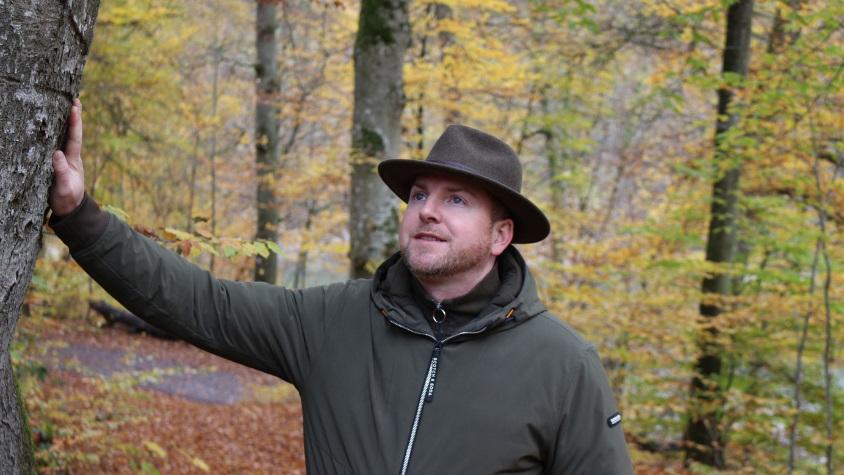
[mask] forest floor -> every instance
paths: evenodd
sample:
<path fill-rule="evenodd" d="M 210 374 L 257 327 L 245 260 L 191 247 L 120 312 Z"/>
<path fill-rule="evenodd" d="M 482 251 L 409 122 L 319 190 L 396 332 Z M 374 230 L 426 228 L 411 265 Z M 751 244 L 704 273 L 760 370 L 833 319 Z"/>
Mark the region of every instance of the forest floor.
<path fill-rule="evenodd" d="M 23 318 L 20 322 L 17 341 L 18 371 L 29 415 L 40 473 L 147 473 L 185 474 L 190 473 L 304 473 L 301 406 L 295 389 L 277 378 L 217 357 L 180 341 L 167 341 L 140 334 L 129 333 L 119 326 L 99 328 L 83 320 L 66 320 Z"/>

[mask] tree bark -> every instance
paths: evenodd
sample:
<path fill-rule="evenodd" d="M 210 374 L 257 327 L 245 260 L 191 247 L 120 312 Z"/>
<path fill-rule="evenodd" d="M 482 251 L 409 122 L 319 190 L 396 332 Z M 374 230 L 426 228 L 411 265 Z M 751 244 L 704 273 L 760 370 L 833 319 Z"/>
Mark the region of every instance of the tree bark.
<path fill-rule="evenodd" d="M 255 68 L 256 74 L 256 153 L 257 191 L 256 195 L 257 217 L 256 240 L 267 240 L 275 242 L 277 238 L 277 229 L 279 218 L 276 203 L 275 188 L 277 184 L 275 179 L 279 165 L 279 135 L 278 126 L 280 84 L 278 76 L 276 53 L 276 35 L 278 28 L 276 4 L 270 0 L 259 0 L 257 4 L 256 17 L 256 42 L 257 60 Z M 277 255 L 271 251 L 267 257 L 256 256 L 254 280 L 275 284 L 277 275 Z"/>
<path fill-rule="evenodd" d="M 23 409 L 16 390 L 10 358 L 10 346 L 22 302 L 29 283 L 40 242 L 40 235 L 46 213 L 48 192 L 52 177 L 51 154 L 63 142 L 66 121 L 73 97 L 78 94 L 85 58 L 91 44 L 99 0 L 30 0 L 26 1 L 0 1 L 0 195 L 0 287 L 0 470 L 4 473 L 30 473 L 34 471 L 31 443 Z"/>
<path fill-rule="evenodd" d="M 381 160 L 398 157 L 401 141 L 401 116 L 405 101 L 402 69 L 405 53 L 409 45 L 410 31 L 407 0 L 362 0 L 357 34 L 354 49 L 354 63 L 355 85 L 352 136 L 352 160 L 350 210 L 349 214 L 351 277 L 355 278 L 371 276 L 376 265 L 393 253 L 397 247 L 398 210 L 393 195 L 377 176 L 376 167 Z"/>
<path fill-rule="evenodd" d="M 294 289 L 306 287 L 308 251 L 304 249 L 304 245 L 300 245 L 300 249 L 297 256 L 297 261 L 294 275 L 293 286 Z M 313 200 L 309 200 L 307 204 L 307 212 L 304 227 L 305 233 L 311 230 L 313 219 L 317 213 L 317 203 Z"/>
<path fill-rule="evenodd" d="M 724 437 L 721 428 L 720 415 L 723 409 L 723 389 L 720 382 L 722 366 L 721 354 L 724 348 L 718 341 L 717 318 L 723 311 L 723 306 L 719 299 L 733 294 L 732 279 L 729 273 L 715 273 L 703 279 L 702 286 L 703 298 L 699 310 L 703 324 L 699 334 L 699 354 L 696 364 L 696 373 L 692 380 L 690 390 L 690 414 L 685 436 L 686 458 L 721 469 L 725 468 Z M 739 187 L 740 165 L 726 165 L 729 159 L 723 145 L 724 134 L 735 124 L 739 117 L 729 109 L 733 91 L 726 86 L 718 90 L 718 117 L 716 125 L 714 165 L 717 171 L 712 193 L 711 212 L 705 259 L 711 263 L 730 264 L 735 262 L 738 239 L 736 225 L 738 209 L 737 202 Z M 725 47 L 723 54 L 722 72 L 746 77 L 750 54 L 751 21 L 753 9 L 753 0 L 740 0 L 729 7 L 727 18 Z"/>

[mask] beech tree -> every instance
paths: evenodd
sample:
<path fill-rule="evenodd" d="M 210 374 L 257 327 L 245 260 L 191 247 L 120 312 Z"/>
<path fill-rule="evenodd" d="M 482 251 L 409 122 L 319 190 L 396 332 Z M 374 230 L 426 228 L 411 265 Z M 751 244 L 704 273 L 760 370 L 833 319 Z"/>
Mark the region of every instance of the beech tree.
<path fill-rule="evenodd" d="M 718 328 L 715 320 L 723 310 L 723 303 L 719 300 L 733 294 L 733 277 L 727 272 L 717 272 L 706 277 L 702 284 L 703 300 L 700 305 L 700 313 L 703 323 L 699 338 L 700 352 L 695 365 L 696 373 L 692 380 L 690 397 L 691 411 L 685 436 L 686 458 L 719 468 L 725 468 L 724 441 L 720 418 L 723 402 L 719 380 L 722 369 L 723 348 L 718 341 Z M 738 117 L 730 108 L 734 93 L 726 84 L 718 90 L 718 114 L 715 137 L 715 158 L 716 178 L 712 190 L 711 212 L 706 250 L 706 261 L 726 266 L 735 262 L 738 241 L 737 228 L 739 182 L 741 171 L 740 164 L 729 156 L 723 141 L 728 130 L 735 125 Z M 740 0 L 730 6 L 727 14 L 726 39 L 723 55 L 722 74 L 742 78 L 747 76 L 750 53 L 751 22 L 753 10 L 753 0 Z"/>
<path fill-rule="evenodd" d="M 398 213 L 392 193 L 380 180 L 375 169 L 377 163 L 387 158 L 397 158 L 401 145 L 401 117 L 405 102 L 403 74 L 404 57 L 410 41 L 408 2 L 404 0 L 362 0 L 357 33 L 354 46 L 354 103 L 352 133 L 352 162 L 350 211 L 349 215 L 351 276 L 355 278 L 372 276 L 375 266 L 397 249 L 395 238 L 398 225 Z"/>
<path fill-rule="evenodd" d="M 277 236 L 278 214 L 274 190 L 278 186 L 275 179 L 279 162 L 278 102 L 280 85 L 278 78 L 276 51 L 276 35 L 278 24 L 275 2 L 258 1 L 256 13 L 256 41 L 257 61 L 255 66 L 256 74 L 256 99 L 255 120 L 257 183 L 257 226 L 256 239 L 275 241 Z M 277 271 L 277 255 L 269 252 L 266 256 L 257 255 L 254 276 L 256 280 L 275 284 Z"/>
<path fill-rule="evenodd" d="M 10 345 L 23 299 L 32 275 L 33 266 L 40 246 L 40 235 L 46 213 L 48 193 L 52 174 L 51 155 L 63 141 L 66 120 L 73 98 L 78 94 L 85 58 L 92 40 L 95 20 L 99 5 L 99 0 L 60 2 L 56 0 L 32 0 L 27 2 L 0 2 L 0 137 L 0 202 L 4 203 L 0 211 L 0 337 L 0 463 L 3 473 L 31 473 L 34 467 L 29 433 L 13 375 L 10 354 Z"/>

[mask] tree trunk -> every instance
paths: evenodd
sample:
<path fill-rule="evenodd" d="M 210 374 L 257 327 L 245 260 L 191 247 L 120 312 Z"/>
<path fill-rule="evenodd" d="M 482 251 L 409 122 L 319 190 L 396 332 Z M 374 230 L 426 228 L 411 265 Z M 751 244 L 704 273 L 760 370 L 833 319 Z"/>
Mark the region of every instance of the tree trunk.
<path fill-rule="evenodd" d="M 193 232 L 194 220 L 194 210 L 196 186 L 196 181 L 199 158 L 199 135 L 198 131 L 194 131 L 194 143 L 193 150 L 190 157 L 189 193 L 186 217 L 186 224 L 185 228 L 188 233 Z"/>
<path fill-rule="evenodd" d="M 26 2 L 0 1 L 0 128 L 0 201 L 4 205 L 0 209 L 0 469 L 5 473 L 30 473 L 34 471 L 31 443 L 23 409 L 16 390 L 10 358 L 10 346 L 22 302 L 29 283 L 40 242 L 40 235 L 46 212 L 48 192 L 52 177 L 51 154 L 63 142 L 66 120 L 72 100 L 78 93 L 84 63 L 92 38 L 99 1 L 30 0 Z"/>
<path fill-rule="evenodd" d="M 294 275 L 293 288 L 298 289 L 306 286 L 308 252 L 302 244 L 298 253 L 296 266 Z M 317 212 L 317 204 L 314 200 L 310 200 L 307 205 L 307 213 L 304 228 L 306 234 L 310 230 L 312 225 L 313 219 Z"/>
<path fill-rule="evenodd" d="M 278 27 L 275 3 L 264 0 L 258 0 L 256 14 L 256 49 L 257 53 L 256 72 L 256 152 L 257 192 L 256 196 L 257 216 L 256 239 L 273 241 L 277 240 L 278 213 L 275 196 L 276 178 L 279 161 L 278 105 L 280 89 L 277 67 L 276 52 L 276 34 Z M 256 256 L 254 280 L 272 283 L 276 283 L 277 267 L 277 255 L 271 251 L 267 257 Z"/>
<path fill-rule="evenodd" d="M 370 277 L 376 265 L 393 253 L 397 247 L 398 212 L 393 195 L 377 176 L 376 164 L 387 158 L 397 158 L 401 142 L 401 116 L 405 101 L 403 86 L 403 59 L 409 44 L 410 30 L 408 15 L 408 4 L 406 0 L 362 0 L 354 52 L 355 89 L 352 134 L 352 159 L 350 213 L 349 217 L 351 278 Z"/>
<path fill-rule="evenodd" d="M 720 379 L 722 367 L 721 362 L 722 345 L 718 342 L 717 317 L 723 312 L 722 298 L 733 294 L 731 276 L 726 273 L 715 273 L 702 280 L 703 300 L 700 305 L 700 314 L 704 323 L 699 335 L 700 352 L 696 363 L 696 373 L 691 382 L 690 395 L 690 416 L 685 436 L 686 458 L 717 468 L 725 468 L 724 437 L 720 425 L 720 415 L 723 409 L 723 397 Z M 717 176 L 713 186 L 710 220 L 706 252 L 706 261 L 721 264 L 734 263 L 736 258 L 737 240 L 736 218 L 738 212 L 737 197 L 739 187 L 740 165 L 730 165 L 721 173 L 729 159 L 723 147 L 724 134 L 736 123 L 738 116 L 728 109 L 733 96 L 732 90 L 725 87 L 718 90 L 718 115 L 715 138 L 715 165 Z M 730 6 L 728 11 L 722 71 L 745 77 L 747 73 L 750 51 L 751 22 L 753 7 L 753 0 L 740 0 Z"/>
<path fill-rule="evenodd" d="M 210 177 L 210 226 L 212 235 L 216 237 L 217 229 L 217 173 L 216 166 L 217 144 L 217 128 L 213 126 L 210 129 L 209 157 Z M 220 29 L 219 24 L 215 31 L 213 49 L 213 64 L 212 81 L 211 104 L 211 116 L 216 124 L 219 99 L 219 81 L 220 69 L 222 58 L 222 48 L 219 36 Z M 210 253 L 209 270 L 213 273 L 215 269 L 215 255 Z M 214 7 L 219 10 L 219 2 Z"/>

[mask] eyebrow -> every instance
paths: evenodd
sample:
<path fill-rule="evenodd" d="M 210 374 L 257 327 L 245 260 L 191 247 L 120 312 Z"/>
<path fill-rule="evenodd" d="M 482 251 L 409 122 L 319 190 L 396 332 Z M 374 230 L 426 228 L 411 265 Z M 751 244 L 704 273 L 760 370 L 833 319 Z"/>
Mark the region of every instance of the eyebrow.
<path fill-rule="evenodd" d="M 476 193 L 467 188 L 463 187 L 455 186 L 446 187 L 446 191 L 454 193 L 455 192 L 462 192 L 467 194 L 473 197 L 477 197 Z M 428 191 L 428 187 L 423 184 L 418 183 L 414 183 L 411 188 L 412 189 L 416 188 L 420 189 L 424 191 Z"/>
<path fill-rule="evenodd" d="M 474 197 L 475 193 L 470 190 L 466 188 L 458 187 L 448 187 L 447 186 L 446 191 L 453 192 L 462 192 Z"/>

